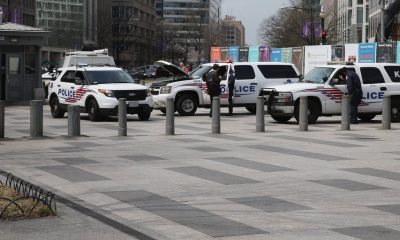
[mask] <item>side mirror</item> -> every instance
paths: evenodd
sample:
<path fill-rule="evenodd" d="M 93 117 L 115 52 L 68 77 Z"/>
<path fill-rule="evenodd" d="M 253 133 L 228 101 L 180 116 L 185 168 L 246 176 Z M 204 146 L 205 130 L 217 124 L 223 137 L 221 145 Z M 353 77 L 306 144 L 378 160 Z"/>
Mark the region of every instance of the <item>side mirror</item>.
<path fill-rule="evenodd" d="M 329 83 L 329 85 L 333 86 L 339 83 L 339 79 L 337 78 L 333 78 Z"/>
<path fill-rule="evenodd" d="M 300 80 L 303 80 L 304 78 L 303 74 L 299 74 L 298 77 Z"/>
<path fill-rule="evenodd" d="M 75 85 L 84 85 L 84 81 L 83 80 L 79 78 L 75 78 L 74 81 L 75 81 Z"/>

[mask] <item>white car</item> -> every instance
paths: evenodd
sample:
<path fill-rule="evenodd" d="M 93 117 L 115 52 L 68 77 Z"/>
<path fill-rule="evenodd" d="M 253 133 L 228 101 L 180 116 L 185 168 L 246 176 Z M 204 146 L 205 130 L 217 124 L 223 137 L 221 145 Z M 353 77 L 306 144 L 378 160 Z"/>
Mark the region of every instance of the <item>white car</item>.
<path fill-rule="evenodd" d="M 51 110 L 51 113 L 54 118 L 62 118 L 67 110 L 67 105 L 77 105 L 81 107 L 82 112 L 87 112 L 91 121 L 96 121 L 111 115 L 117 115 L 119 102 L 118 99 L 125 98 L 127 102 L 127 114 L 138 114 L 139 120 L 149 120 L 153 107 L 153 100 L 148 88 L 142 85 L 135 84 L 133 80 L 128 73 L 119 68 L 113 67 L 70 67 L 63 68 L 61 73 L 56 80 L 50 83 L 49 88 L 49 96 L 48 98 Z"/>
<path fill-rule="evenodd" d="M 194 115 L 198 107 L 210 108 L 210 98 L 207 92 L 206 82 L 203 81 L 202 76 L 207 73 L 212 69 L 213 63 L 204 64 L 193 70 L 189 75 L 185 73 L 178 67 L 170 63 L 162 61 L 158 61 L 154 64 L 163 68 L 176 77 L 168 81 L 159 82 L 152 85 L 151 89 L 154 99 L 154 108 L 165 112 L 167 99 L 174 98 L 176 111 L 182 116 Z M 259 95 L 261 88 L 271 86 L 299 81 L 299 72 L 293 64 L 285 63 L 259 62 L 240 62 L 234 64 L 236 80 L 233 101 L 234 107 L 245 107 L 250 112 L 255 113 L 256 109 L 257 96 Z M 222 107 L 228 107 L 228 87 L 227 89 L 228 74 L 224 75 L 233 65 L 229 63 L 219 63 L 221 75 L 225 76 L 221 83 L 221 93 L 220 98 Z"/>
<path fill-rule="evenodd" d="M 304 96 L 308 97 L 309 123 L 315 123 L 319 116 L 341 115 L 341 108 L 342 96 L 347 93 L 347 88 L 344 82 L 338 81 L 338 75 L 344 67 L 351 71 L 355 71 L 360 78 L 362 84 L 363 98 L 359 106 L 359 113 L 358 118 L 364 121 L 372 120 L 376 115 L 381 114 L 383 98 L 384 94 L 390 94 L 392 101 L 392 121 L 400 121 L 400 64 L 384 63 L 367 63 L 365 64 L 356 64 L 342 65 L 330 64 L 322 66 L 316 67 L 306 74 L 301 82 L 297 83 L 277 86 L 269 88 L 264 88 L 261 93 L 266 97 L 268 104 L 268 110 L 274 120 L 278 122 L 287 122 L 294 116 L 298 121 L 299 115 L 299 103 L 300 97 Z"/>

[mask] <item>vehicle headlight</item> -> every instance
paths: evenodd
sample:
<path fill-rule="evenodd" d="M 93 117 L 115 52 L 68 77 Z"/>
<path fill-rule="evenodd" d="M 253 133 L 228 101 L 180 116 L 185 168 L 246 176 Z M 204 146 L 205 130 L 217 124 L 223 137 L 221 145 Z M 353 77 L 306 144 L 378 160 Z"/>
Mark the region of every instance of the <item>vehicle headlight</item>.
<path fill-rule="evenodd" d="M 148 87 L 147 92 L 147 97 L 151 96 L 151 91 Z"/>
<path fill-rule="evenodd" d="M 276 94 L 274 98 L 274 101 L 280 103 L 288 103 L 292 102 L 292 94 L 288 92 L 280 92 Z"/>
<path fill-rule="evenodd" d="M 172 90 L 172 86 L 162 86 L 160 89 L 160 94 L 170 94 Z"/>
<path fill-rule="evenodd" d="M 114 91 L 103 89 L 98 89 L 98 91 L 108 97 L 115 97 L 114 93 L 112 92 Z"/>

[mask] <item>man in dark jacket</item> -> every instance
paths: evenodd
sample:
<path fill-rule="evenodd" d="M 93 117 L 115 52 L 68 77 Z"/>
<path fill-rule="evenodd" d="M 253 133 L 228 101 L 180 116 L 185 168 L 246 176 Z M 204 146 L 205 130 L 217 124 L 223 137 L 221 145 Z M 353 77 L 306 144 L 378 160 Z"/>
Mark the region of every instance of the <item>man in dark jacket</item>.
<path fill-rule="evenodd" d="M 221 78 L 219 74 L 218 73 L 219 66 L 218 64 L 214 64 L 211 71 L 207 73 L 207 77 L 206 75 L 207 81 L 207 85 L 208 93 L 210 97 L 210 104 L 211 102 L 210 112 L 209 116 L 211 117 L 212 115 L 212 111 L 213 97 L 221 96 L 220 95 L 220 86 Z"/>
<path fill-rule="evenodd" d="M 229 114 L 230 116 L 233 115 L 233 98 L 235 86 L 235 82 L 236 78 L 233 63 L 230 67 L 229 71 L 228 82 L 228 89 L 229 93 L 228 97 L 229 109 Z"/>
<path fill-rule="evenodd" d="M 347 88 L 348 90 L 348 94 L 350 98 L 350 122 L 353 124 L 357 124 L 358 106 L 361 102 L 363 95 L 361 82 L 359 77 L 355 71 L 350 71 L 345 68 L 343 70 L 342 76 L 346 81 Z"/>

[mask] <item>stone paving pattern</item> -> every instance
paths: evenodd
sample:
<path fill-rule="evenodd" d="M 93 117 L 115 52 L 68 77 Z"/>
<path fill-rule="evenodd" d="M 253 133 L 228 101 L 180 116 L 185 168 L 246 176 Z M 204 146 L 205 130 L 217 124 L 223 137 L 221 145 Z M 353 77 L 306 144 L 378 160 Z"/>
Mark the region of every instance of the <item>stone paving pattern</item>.
<path fill-rule="evenodd" d="M 321 118 L 318 124 L 310 125 L 310 132 L 299 132 L 297 124 L 292 120 L 287 124 L 276 124 L 267 116 L 265 133 L 255 133 L 255 115 L 248 114 L 244 109 L 234 109 L 238 113 L 233 116 L 222 116 L 222 135 L 211 135 L 211 123 L 206 108 L 193 117 L 176 117 L 176 136 L 165 136 L 165 116 L 156 111 L 148 122 L 140 122 L 136 116 L 129 117 L 127 138 L 117 137 L 117 119 L 93 123 L 83 113 L 81 120 L 83 137 L 67 138 L 67 118 L 52 119 L 45 105 L 44 125 L 46 138 L 37 140 L 29 140 L 29 109 L 25 107 L 10 107 L 6 109 L 6 141 L 0 141 L 0 168 L 56 192 L 61 198 L 58 217 L 38 220 L 27 220 L 19 222 L 0 222 L 0 239 L 163 239 L 186 240 L 190 239 L 251 240 L 357 240 L 400 240 L 400 189 L 399 124 L 393 124 L 393 129 L 388 131 L 380 130 L 379 116 L 375 121 L 352 126 L 352 131 L 340 131 L 340 117 Z M 70 208 L 69 201 L 84 208 Z M 146 235 L 136 237 L 135 230 Z"/>

